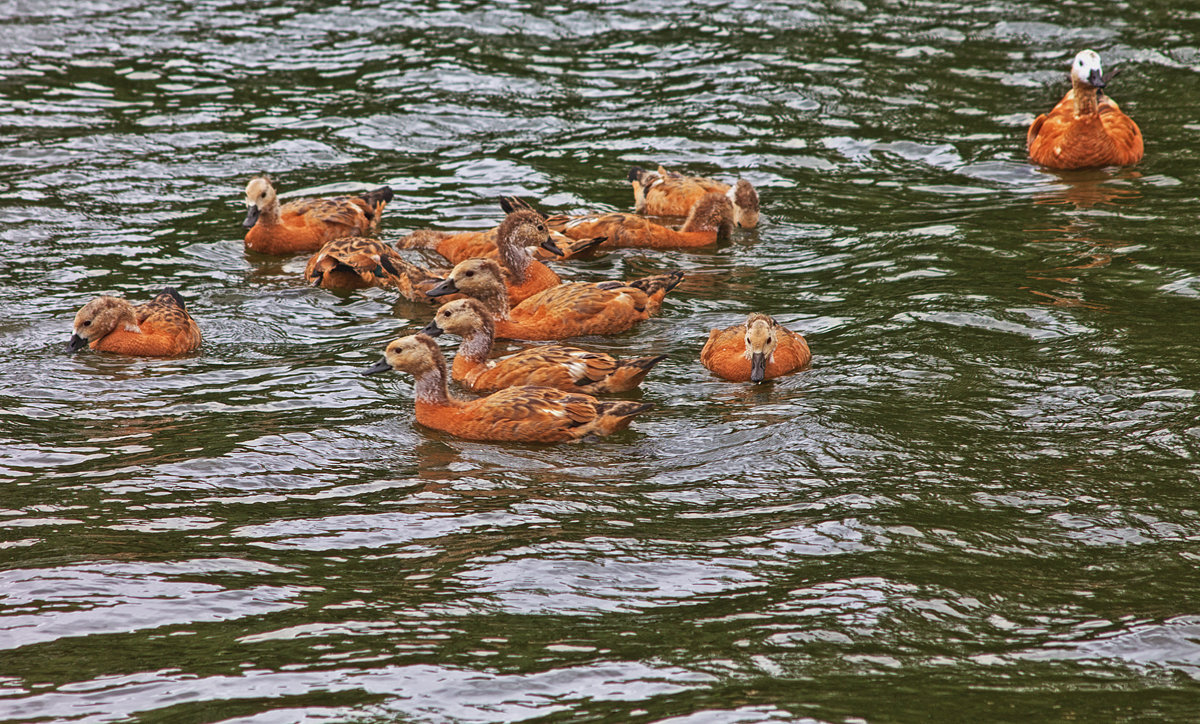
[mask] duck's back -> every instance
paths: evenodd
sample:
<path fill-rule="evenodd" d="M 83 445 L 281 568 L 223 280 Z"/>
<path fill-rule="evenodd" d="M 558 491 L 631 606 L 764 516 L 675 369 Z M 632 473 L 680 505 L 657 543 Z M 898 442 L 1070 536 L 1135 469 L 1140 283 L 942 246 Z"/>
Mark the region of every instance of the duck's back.
<path fill-rule="evenodd" d="M 512 309 L 509 320 L 497 320 L 497 335 L 511 338 L 539 340 L 594 334 L 612 334 L 624 331 L 649 316 L 649 299 L 644 291 L 623 284 L 608 289 L 592 283 L 574 282 L 562 284 L 534 295 Z"/>

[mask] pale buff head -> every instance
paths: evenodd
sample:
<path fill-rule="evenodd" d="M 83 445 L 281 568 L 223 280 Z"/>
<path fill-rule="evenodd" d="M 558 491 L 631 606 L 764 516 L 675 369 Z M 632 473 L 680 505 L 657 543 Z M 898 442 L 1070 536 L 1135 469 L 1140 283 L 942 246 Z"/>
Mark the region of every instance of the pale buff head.
<path fill-rule="evenodd" d="M 733 187 L 727 192 L 733 204 L 734 223 L 741 228 L 753 228 L 757 226 L 759 219 L 759 199 L 756 191 L 751 183 L 744 179 L 739 179 Z"/>
<path fill-rule="evenodd" d="M 75 351 L 97 340 L 122 327 L 132 331 L 138 331 L 134 307 L 127 300 L 109 296 L 102 296 L 88 302 L 75 316 L 72 336 L 68 345 L 68 351 Z"/>
<path fill-rule="evenodd" d="M 435 341 L 423 334 L 418 334 L 399 338 L 389 343 L 385 349 L 383 359 L 362 373 L 368 375 L 391 371 L 407 372 L 418 377 L 432 369 L 439 369 L 445 374 L 445 360 Z"/>
<path fill-rule="evenodd" d="M 445 333 L 461 337 L 468 337 L 482 330 L 488 332 L 490 337 L 494 328 L 492 318 L 486 307 L 476 299 L 464 298 L 442 305 L 436 312 L 432 321 L 422 331 L 423 335 L 436 336 Z"/>
<path fill-rule="evenodd" d="M 773 355 L 778 344 L 778 324 L 770 316 L 760 313 L 753 313 L 748 317 L 745 327 L 745 345 L 744 356 L 751 361 L 751 382 L 762 382 L 765 378 L 767 364 L 773 359 Z"/>
<path fill-rule="evenodd" d="M 265 210 L 270 208 L 277 203 L 276 191 L 267 177 L 259 176 L 251 179 L 246 188 L 247 217 L 244 223 L 244 228 L 252 228 Z"/>
<path fill-rule="evenodd" d="M 1089 86 L 1095 88 L 1103 88 L 1105 84 L 1100 57 L 1097 53 L 1091 50 L 1083 50 L 1076 55 L 1072 63 L 1070 74 L 1074 84 Z"/>

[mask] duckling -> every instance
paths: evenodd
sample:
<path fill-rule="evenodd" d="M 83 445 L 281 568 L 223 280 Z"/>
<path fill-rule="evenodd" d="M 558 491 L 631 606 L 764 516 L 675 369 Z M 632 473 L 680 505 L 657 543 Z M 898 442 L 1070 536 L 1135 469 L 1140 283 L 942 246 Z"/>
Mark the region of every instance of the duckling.
<path fill-rule="evenodd" d="M 494 341 L 494 322 L 486 307 L 479 300 L 464 298 L 444 304 L 436 313 L 433 320 L 420 332 L 432 337 L 447 333 L 462 337 L 463 341 L 455 355 L 451 370 L 452 378 L 475 392 L 489 392 L 512 386 L 531 385 L 552 387 L 570 392 L 585 392 L 591 394 L 622 392 L 636 388 L 654 365 L 664 359 L 666 355 L 643 357 L 627 360 L 618 360 L 606 354 L 555 344 L 536 346 L 499 359 L 488 360 Z"/>
<path fill-rule="evenodd" d="M 626 213 L 611 213 L 577 216 L 557 215 L 546 218 L 549 228 L 572 238 L 586 238 L 602 236 L 606 239 L 601 248 L 625 247 L 630 248 L 691 248 L 711 245 L 723 238 L 727 238 L 732 230 L 734 207 L 729 198 L 720 193 L 708 193 L 699 197 L 689 210 L 684 224 L 677 230 L 653 222 L 639 215 Z"/>
<path fill-rule="evenodd" d="M 759 219 L 759 200 L 756 190 L 748 180 L 739 179 L 733 186 L 704 177 L 688 177 L 675 172 L 671 172 L 660 166 L 654 173 L 634 165 L 627 176 L 635 193 L 635 213 L 657 216 L 686 216 L 699 198 L 709 193 L 724 193 L 733 205 L 733 221 L 739 228 L 755 228 Z"/>
<path fill-rule="evenodd" d="M 1037 116 L 1027 132 L 1027 150 L 1032 161 L 1052 169 L 1069 170 L 1112 165 L 1131 165 L 1140 161 L 1144 153 L 1142 134 L 1136 123 L 1121 111 L 1116 102 L 1099 92 L 1106 87 L 1099 55 L 1091 50 L 1083 50 L 1076 55 L 1070 70 L 1072 88 L 1050 112 Z"/>
<path fill-rule="evenodd" d="M 87 303 L 75 316 L 73 333 L 67 347 L 67 352 L 74 352 L 89 344 L 92 350 L 139 356 L 172 356 L 195 350 L 201 344 L 201 333 L 196 323 L 186 310 L 185 301 L 175 289 L 167 287 L 148 303 L 135 306 L 125 299 L 102 295 Z"/>
<path fill-rule="evenodd" d="M 352 197 L 341 197 L 293 200 L 280 205 L 274 187 L 266 176 L 252 178 L 246 189 L 247 216 L 243 225 L 248 230 L 245 237 L 245 249 L 258 253 L 278 255 L 316 252 L 326 242 L 341 237 L 367 234 L 376 228 L 384 207 L 394 197 L 391 188 L 386 186 Z"/>
<path fill-rule="evenodd" d="M 703 365 L 719 376 L 732 381 L 749 381 L 757 383 L 794 372 L 809 364 L 812 356 L 807 343 L 802 336 L 780 325 L 770 316 L 760 313 L 751 313 L 744 324 L 734 325 L 723 330 L 712 329 L 700 357 Z"/>
<path fill-rule="evenodd" d="M 407 372 L 415 377 L 415 417 L 420 424 L 463 438 L 488 441 L 551 442 L 577 441 L 610 434 L 628 427 L 633 416 L 652 408 L 652 404 L 627 401 L 602 402 L 589 395 L 565 392 L 554 388 L 531 386 L 509 387 L 488 396 L 468 401 L 455 398 L 448 392 L 446 361 L 436 343 L 424 333 L 400 338 L 388 344 L 382 360 L 363 372 L 369 375 L 391 370 Z"/>
<path fill-rule="evenodd" d="M 480 300 L 495 320 L 496 337 L 531 340 L 556 340 L 574 336 L 597 334 L 614 334 L 624 331 L 653 314 L 661 307 L 663 297 L 683 279 L 683 271 L 626 282 L 610 281 L 595 283 L 574 282 L 562 284 L 538 293 L 514 307 L 510 306 L 498 263 L 489 259 L 469 259 L 455 266 L 444 282 L 428 292 L 430 296 L 461 293 Z"/>
<path fill-rule="evenodd" d="M 406 299 L 421 302 L 431 301 L 426 292 L 443 281 L 443 277 L 434 272 L 410 263 L 391 247 L 375 239 L 362 237 L 344 237 L 328 242 L 310 258 L 304 273 L 305 279 L 313 285 L 329 289 L 358 289 L 373 286 L 397 288 Z"/>

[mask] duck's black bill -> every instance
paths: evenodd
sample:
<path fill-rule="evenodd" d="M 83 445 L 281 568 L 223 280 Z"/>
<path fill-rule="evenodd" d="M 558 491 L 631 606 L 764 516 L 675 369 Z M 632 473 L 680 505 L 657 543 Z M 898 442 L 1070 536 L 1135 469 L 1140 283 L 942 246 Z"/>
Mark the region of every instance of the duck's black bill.
<path fill-rule="evenodd" d="M 250 229 L 255 225 L 261 214 L 260 209 L 256 206 L 249 206 L 246 217 L 243 223 L 243 228 Z"/>
<path fill-rule="evenodd" d="M 364 375 L 371 375 L 391 371 L 392 368 L 385 358 L 384 358 L 361 372 Z"/>
<path fill-rule="evenodd" d="M 755 383 L 759 383 L 765 380 L 766 360 L 764 353 L 754 353 L 751 357 L 751 381 Z"/>
<path fill-rule="evenodd" d="M 436 297 L 457 293 L 460 291 L 452 279 L 446 279 L 432 288 L 426 291 L 427 296 Z"/>

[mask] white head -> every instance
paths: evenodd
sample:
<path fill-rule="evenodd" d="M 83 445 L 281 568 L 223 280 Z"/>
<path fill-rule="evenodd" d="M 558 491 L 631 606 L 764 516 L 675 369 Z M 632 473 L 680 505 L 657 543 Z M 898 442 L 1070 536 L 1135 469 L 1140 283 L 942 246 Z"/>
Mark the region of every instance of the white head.
<path fill-rule="evenodd" d="M 1103 88 L 1105 84 L 1103 78 L 1100 56 L 1092 50 L 1083 50 L 1076 55 L 1071 67 L 1071 77 L 1074 82 L 1083 84 L 1098 88 Z"/>

